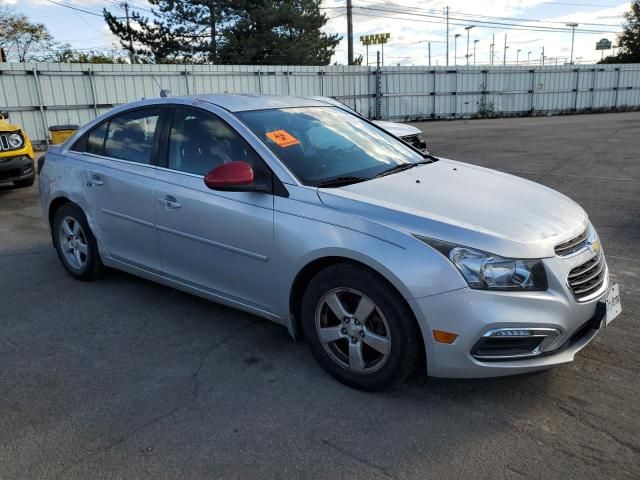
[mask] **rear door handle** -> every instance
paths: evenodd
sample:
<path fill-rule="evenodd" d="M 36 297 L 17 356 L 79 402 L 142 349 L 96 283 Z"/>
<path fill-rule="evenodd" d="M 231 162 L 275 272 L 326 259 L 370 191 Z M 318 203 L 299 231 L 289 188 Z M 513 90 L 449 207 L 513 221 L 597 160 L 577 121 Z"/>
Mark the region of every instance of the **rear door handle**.
<path fill-rule="evenodd" d="M 163 198 L 159 199 L 159 202 L 169 209 L 178 209 L 182 207 L 182 204 L 178 203 L 176 200 L 176 198 L 170 195 L 167 195 Z"/>
<path fill-rule="evenodd" d="M 104 182 L 99 175 L 93 174 L 90 179 L 87 183 L 87 186 L 91 187 L 94 186 L 100 186 L 104 185 Z"/>

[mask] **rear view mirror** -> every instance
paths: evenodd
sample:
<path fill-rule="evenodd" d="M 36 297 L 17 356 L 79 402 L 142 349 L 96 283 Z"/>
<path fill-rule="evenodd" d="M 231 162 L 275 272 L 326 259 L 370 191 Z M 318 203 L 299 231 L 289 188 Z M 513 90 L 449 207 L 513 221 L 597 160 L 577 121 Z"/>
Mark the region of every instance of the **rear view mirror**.
<path fill-rule="evenodd" d="M 253 169 L 247 162 L 241 161 L 234 161 L 217 166 L 204 177 L 204 182 L 208 188 L 215 190 L 238 191 L 251 191 L 256 189 Z"/>

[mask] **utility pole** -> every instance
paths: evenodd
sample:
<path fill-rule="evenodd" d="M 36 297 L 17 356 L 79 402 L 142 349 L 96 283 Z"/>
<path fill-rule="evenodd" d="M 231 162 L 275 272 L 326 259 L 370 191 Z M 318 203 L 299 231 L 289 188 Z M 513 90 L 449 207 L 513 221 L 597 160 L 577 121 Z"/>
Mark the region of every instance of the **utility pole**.
<path fill-rule="evenodd" d="M 528 50 L 527 57 L 527 65 L 530 65 L 530 54 L 533 52 L 529 51 Z"/>
<path fill-rule="evenodd" d="M 545 57 L 544 52 L 544 46 L 542 46 L 541 59 L 541 66 L 544 66 Z"/>
<path fill-rule="evenodd" d="M 129 4 L 125 1 L 122 5 L 125 11 L 126 20 L 127 26 L 127 30 L 129 38 L 129 49 L 130 53 L 129 53 L 131 65 L 132 64 L 136 63 L 134 51 L 133 47 L 133 43 L 132 30 L 130 25 L 129 8 Z"/>
<path fill-rule="evenodd" d="M 571 28 L 572 30 L 571 50 L 570 64 L 573 64 L 574 41 L 575 33 L 575 28 L 579 25 L 576 23 L 567 23 L 566 26 Z"/>
<path fill-rule="evenodd" d="M 448 67 L 449 63 L 449 8 L 447 5 L 446 10 L 446 64 Z"/>
<path fill-rule="evenodd" d="M 469 64 L 469 46 L 470 30 L 475 27 L 472 25 L 470 26 L 466 26 L 465 29 L 467 32 L 467 42 L 466 57 L 466 61 L 467 67 Z"/>
<path fill-rule="evenodd" d="M 517 49 L 516 59 L 516 63 L 518 66 L 519 62 L 519 54 L 521 50 L 522 49 Z"/>
<path fill-rule="evenodd" d="M 503 65 L 506 65 L 507 48 L 507 35 L 505 32 L 504 49 L 504 54 L 503 61 Z"/>
<path fill-rule="evenodd" d="M 429 40 L 428 45 L 428 65 L 431 66 L 431 43 Z"/>
<path fill-rule="evenodd" d="M 347 23 L 348 57 L 348 65 L 353 65 L 354 60 L 353 55 L 353 35 L 352 12 L 352 0 L 347 0 Z"/>

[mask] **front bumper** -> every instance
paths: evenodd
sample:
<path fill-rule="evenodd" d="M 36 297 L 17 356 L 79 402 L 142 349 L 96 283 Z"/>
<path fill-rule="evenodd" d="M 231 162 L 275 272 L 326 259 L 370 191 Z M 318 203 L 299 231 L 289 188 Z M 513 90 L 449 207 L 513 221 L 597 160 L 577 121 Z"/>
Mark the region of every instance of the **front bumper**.
<path fill-rule="evenodd" d="M 28 155 L 19 155 L 11 157 L 0 157 L 0 184 L 9 183 L 19 180 L 29 179 L 35 175 L 35 170 L 33 161 Z"/>
<path fill-rule="evenodd" d="M 609 289 L 608 274 L 601 290 L 595 297 L 583 302 L 575 299 L 565 281 L 568 271 L 592 254 L 587 252 L 569 259 L 544 259 L 549 281 L 549 289 L 541 292 L 509 292 L 477 290 L 466 288 L 411 300 L 410 304 L 420 323 L 424 338 L 427 357 L 427 368 L 429 376 L 455 378 L 477 378 L 510 375 L 540 370 L 573 361 L 575 354 L 584 347 L 596 336 L 606 312 L 603 300 Z M 557 335 L 545 350 L 536 355 L 505 359 L 479 359 L 475 348 L 485 335 L 498 329 L 526 329 L 555 330 Z M 452 345 L 436 342 L 432 334 L 434 329 L 458 334 Z"/>

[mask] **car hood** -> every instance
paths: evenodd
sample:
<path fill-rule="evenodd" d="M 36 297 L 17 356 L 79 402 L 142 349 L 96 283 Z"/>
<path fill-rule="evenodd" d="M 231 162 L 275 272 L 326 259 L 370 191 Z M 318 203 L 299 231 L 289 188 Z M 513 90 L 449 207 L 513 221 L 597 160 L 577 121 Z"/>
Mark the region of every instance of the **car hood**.
<path fill-rule="evenodd" d="M 421 130 L 411 125 L 400 123 L 376 120 L 372 122 L 387 131 L 393 135 L 397 137 L 402 137 L 420 134 L 422 133 Z"/>
<path fill-rule="evenodd" d="M 11 132 L 20 131 L 21 127 L 17 125 L 11 123 L 4 119 L 0 119 L 0 131 L 7 132 Z"/>
<path fill-rule="evenodd" d="M 318 189 L 320 200 L 327 206 L 356 214 L 413 234 L 475 248 L 507 257 L 522 258 L 541 258 L 554 256 L 554 246 L 582 232 L 588 224 L 588 216 L 580 206 L 564 195 L 534 182 L 496 171 L 456 161 L 441 159 L 440 161 L 376 179 L 336 189 Z"/>

